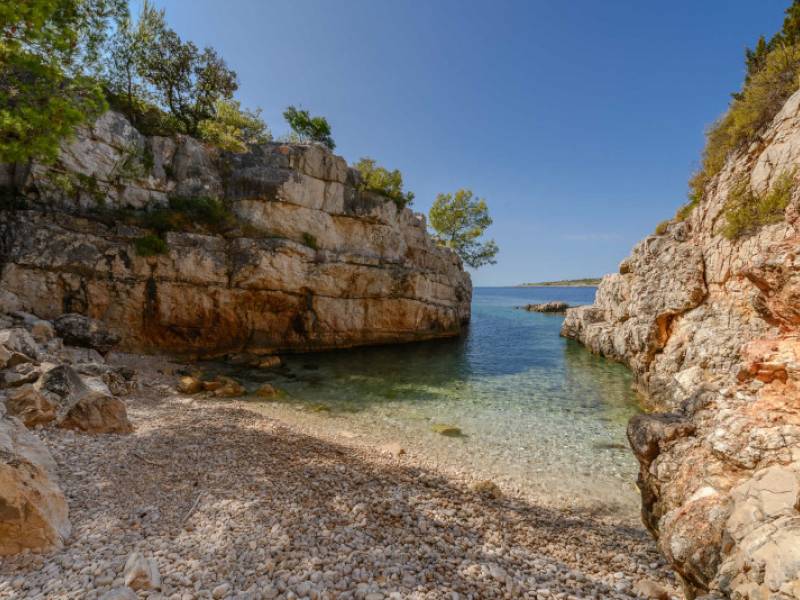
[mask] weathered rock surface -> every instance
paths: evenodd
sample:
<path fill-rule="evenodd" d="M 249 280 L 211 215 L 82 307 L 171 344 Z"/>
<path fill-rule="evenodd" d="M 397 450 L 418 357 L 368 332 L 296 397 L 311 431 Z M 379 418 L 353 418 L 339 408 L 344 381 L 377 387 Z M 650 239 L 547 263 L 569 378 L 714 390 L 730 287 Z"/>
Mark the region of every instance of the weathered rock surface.
<path fill-rule="evenodd" d="M 551 301 L 544 303 L 530 304 L 520 307 L 525 310 L 530 312 L 553 313 L 564 313 L 569 307 L 569 303 L 558 301 Z"/>
<path fill-rule="evenodd" d="M 67 504 L 58 483 L 55 464 L 49 452 L 39 439 L 29 432 L 19 420 L 5 415 L 5 409 L 0 404 L 0 555 L 7 555 L 25 550 L 44 551 L 61 546 L 70 533 Z"/>
<path fill-rule="evenodd" d="M 635 417 L 628 426 L 629 439 L 640 463 L 643 520 L 658 539 L 660 549 L 682 576 L 689 597 L 706 592 L 736 598 L 800 599 L 800 317 L 800 198 L 796 189 L 783 220 L 733 242 L 719 234 L 726 200 L 736 180 L 747 176 L 753 189 L 762 193 L 780 176 L 800 167 L 800 96 L 797 92 L 755 143 L 733 156 L 708 186 L 705 197 L 684 223 L 672 223 L 663 235 L 653 235 L 640 242 L 614 275 L 607 276 L 600 285 L 594 305 L 568 310 L 562 334 L 582 341 L 591 350 L 628 364 L 656 407 L 668 412 Z"/>
<path fill-rule="evenodd" d="M 29 209 L 0 211 L 0 286 L 3 303 L 48 319 L 62 318 L 55 324 L 65 339 L 102 350 L 104 343 L 62 314 L 75 313 L 103 322 L 111 336 L 118 336 L 123 350 L 164 351 L 187 355 L 220 355 L 240 352 L 267 353 L 282 350 L 309 350 L 424 339 L 458 334 L 470 315 L 471 283 L 455 253 L 437 246 L 426 232 L 425 218 L 372 193 L 358 191 L 358 175 L 343 159 L 318 146 L 266 144 L 243 156 L 215 152 L 182 135 L 173 139 L 141 136 L 121 115 L 109 112 L 64 147 L 55 165 L 35 165 L 18 181 Z M 125 218 L 167 205 L 170 197 L 208 197 L 222 199 L 237 218 L 225 232 L 212 235 L 202 228 L 166 233 L 167 253 L 144 257 L 137 254 L 135 242 L 150 232 Z"/>

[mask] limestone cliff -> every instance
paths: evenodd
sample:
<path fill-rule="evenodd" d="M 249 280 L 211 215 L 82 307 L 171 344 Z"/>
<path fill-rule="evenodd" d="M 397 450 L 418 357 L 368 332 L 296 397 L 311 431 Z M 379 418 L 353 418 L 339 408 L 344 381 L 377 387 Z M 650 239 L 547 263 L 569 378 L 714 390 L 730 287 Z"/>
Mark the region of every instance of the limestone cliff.
<path fill-rule="evenodd" d="M 645 523 L 657 537 L 661 549 L 685 581 L 689 597 L 706 593 L 736 598 L 800 599 L 800 257 L 800 194 L 796 180 L 785 218 L 733 241 L 721 235 L 725 206 L 735 187 L 745 180 L 756 194 L 766 193 L 780 178 L 800 174 L 800 92 L 792 96 L 757 141 L 730 157 L 723 170 L 710 181 L 703 200 L 684 222 L 672 222 L 661 235 L 651 235 L 637 245 L 616 274 L 603 278 L 594 305 L 568 311 L 562 334 L 577 339 L 593 351 L 628 364 L 655 407 L 668 412 L 637 417 L 629 424 L 629 439 L 641 465 L 639 481 Z"/>
<path fill-rule="evenodd" d="M 358 190 L 358 175 L 346 162 L 318 145 L 266 144 L 242 155 L 218 152 L 185 135 L 172 138 L 143 136 L 121 115 L 110 111 L 64 146 L 55 164 L 1 169 L 0 186 L 21 190 L 22 196 L 12 197 L 0 213 L 0 299 L 7 309 L 25 310 L 47 319 L 66 313 L 80 313 L 103 321 L 121 340 L 122 349 L 197 355 L 315 350 L 369 344 L 418 340 L 458 334 L 470 315 L 471 283 L 457 255 L 436 245 L 428 235 L 424 218 L 378 195 Z M 226 208 L 218 223 L 198 223 L 169 211 L 170 201 L 208 198 Z M 153 235 L 153 217 L 172 218 L 172 224 L 159 230 L 161 241 Z"/>

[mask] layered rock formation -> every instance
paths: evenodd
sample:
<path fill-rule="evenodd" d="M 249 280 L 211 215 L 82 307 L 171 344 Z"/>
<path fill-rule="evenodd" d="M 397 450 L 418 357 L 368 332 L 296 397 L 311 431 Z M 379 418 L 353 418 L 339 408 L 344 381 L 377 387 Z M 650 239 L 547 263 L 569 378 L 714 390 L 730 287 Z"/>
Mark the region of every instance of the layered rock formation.
<path fill-rule="evenodd" d="M 0 287 L 17 307 L 51 320 L 64 313 L 80 313 L 103 321 L 127 350 L 169 352 L 186 355 L 211 355 L 321 349 L 432 338 L 458 334 L 470 315 L 471 283 L 455 253 L 437 246 L 428 236 L 424 219 L 376 194 L 358 190 L 358 173 L 321 146 L 266 144 L 243 156 L 217 152 L 184 135 L 171 138 L 142 136 L 120 114 L 109 112 L 64 147 L 55 165 L 36 165 L 25 171 L 6 169 L 0 185 L 16 184 L 25 198 L 0 213 Z M 161 230 L 154 249 L 152 216 L 178 198 L 185 205 L 200 197 L 222 202 L 233 215 L 220 214 L 221 223 L 197 223 L 186 217 Z"/>
<path fill-rule="evenodd" d="M 756 194 L 767 192 L 779 178 L 800 173 L 800 95 L 795 93 L 756 142 L 731 157 L 722 172 L 710 182 L 703 200 L 684 222 L 672 222 L 663 234 L 650 236 L 638 244 L 617 273 L 603 279 L 594 305 L 568 310 L 562 333 L 583 342 L 590 350 L 627 363 L 656 408 L 665 412 L 635 417 L 629 425 L 629 439 L 639 460 L 644 522 L 658 538 L 659 546 L 683 578 L 689 597 L 706 594 L 737 598 L 781 600 L 800 597 L 800 258 L 800 186 L 796 185 L 784 219 L 733 241 L 720 235 L 726 202 L 736 184 L 747 180 Z"/>

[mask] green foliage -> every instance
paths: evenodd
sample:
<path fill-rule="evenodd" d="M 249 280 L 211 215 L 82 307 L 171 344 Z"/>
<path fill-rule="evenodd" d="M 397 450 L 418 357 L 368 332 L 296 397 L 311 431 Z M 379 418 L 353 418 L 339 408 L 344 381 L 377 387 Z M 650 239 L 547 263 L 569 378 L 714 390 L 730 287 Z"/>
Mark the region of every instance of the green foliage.
<path fill-rule="evenodd" d="M 143 48 L 139 68 L 140 75 L 151 88 L 158 102 L 167 108 L 182 126 L 185 133 L 196 135 L 200 121 L 214 117 L 214 104 L 221 99 L 231 99 L 238 86 L 235 72 L 228 68 L 224 61 L 213 48 L 207 47 L 200 51 L 194 43 L 182 41 L 176 32 L 166 27 L 159 29 Z"/>
<path fill-rule="evenodd" d="M 161 238 L 156 235 L 150 234 L 136 239 L 135 242 L 135 247 L 137 255 L 144 257 L 148 257 L 157 255 L 166 254 L 168 251 L 167 243 Z"/>
<path fill-rule="evenodd" d="M 403 181 L 401 172 L 397 170 L 390 171 L 377 165 L 375 159 L 364 157 L 354 166 L 361 173 L 361 183 L 362 189 L 378 193 L 392 200 L 401 209 L 412 204 L 414 197 L 413 192 L 403 192 Z"/>
<path fill-rule="evenodd" d="M 657 225 L 655 229 L 655 234 L 658 235 L 662 235 L 666 233 L 669 226 L 671 222 L 670 220 L 664 220 Z"/>
<path fill-rule="evenodd" d="M 746 75 L 742 90 L 732 95 L 733 99 L 726 114 L 711 126 L 706 134 L 706 145 L 703 152 L 701 168 L 691 177 L 689 184 L 691 202 L 696 203 L 702 199 L 706 187 L 714 176 L 720 172 L 731 153 L 754 140 L 759 132 L 773 119 L 790 95 L 800 88 L 800 0 L 794 0 L 793 4 L 787 9 L 783 29 L 768 41 L 761 37 L 755 48 L 746 50 Z"/>
<path fill-rule="evenodd" d="M 777 178 L 770 190 L 760 196 L 755 194 L 750 187 L 747 178 L 742 178 L 734 184 L 729 194 L 724 209 L 725 223 L 721 232 L 727 238 L 732 240 L 754 232 L 761 226 L 783 220 L 785 210 L 789 203 L 796 184 L 794 172 L 786 172 Z"/>
<path fill-rule="evenodd" d="M 215 110 L 213 116 L 200 122 L 198 130 L 201 139 L 221 149 L 237 153 L 247 152 L 250 145 L 262 144 L 270 141 L 271 137 L 266 125 L 260 117 L 260 109 L 253 112 L 241 109 L 239 101 L 219 99 L 214 106 Z"/>
<path fill-rule="evenodd" d="M 315 250 L 318 250 L 318 243 L 316 237 L 311 234 L 305 231 L 302 235 L 303 243 L 307 246 Z"/>
<path fill-rule="evenodd" d="M 135 126 L 140 127 L 140 117 L 146 116 L 151 94 L 139 75 L 146 56 L 146 49 L 152 46 L 157 38 L 166 28 L 164 11 L 155 9 L 149 2 L 145 0 L 138 19 L 135 23 L 127 13 L 119 22 L 109 51 L 104 74 L 107 84 L 109 94 L 115 96 L 117 108 L 121 110 Z"/>
<path fill-rule="evenodd" d="M 152 209 L 147 211 L 133 211 L 129 210 L 115 211 L 105 214 L 114 222 L 121 222 L 134 226 L 152 230 L 161 238 L 169 231 L 198 232 L 217 234 L 224 234 L 235 228 L 236 220 L 234 216 L 221 200 L 213 198 L 201 197 L 172 197 L 169 201 L 169 207 Z M 101 218 L 104 213 L 98 213 Z"/>
<path fill-rule="evenodd" d="M 125 0 L 27 0 L 23 2 L 0 2 L 0 163 L 23 163 L 32 159 L 51 160 L 56 156 L 60 141 L 74 131 L 77 126 L 98 116 L 106 107 L 101 88 L 94 79 L 84 74 L 94 69 L 106 43 L 110 23 L 124 15 L 126 8 Z"/>
<path fill-rule="evenodd" d="M 302 143 L 310 142 L 314 142 L 322 144 L 333 150 L 335 147 L 335 143 L 331 135 L 331 128 L 325 117 L 312 117 L 308 111 L 299 109 L 293 106 L 289 106 L 282 114 L 296 136 L 298 141 Z"/>
<path fill-rule="evenodd" d="M 465 263 L 474 269 L 487 264 L 496 264 L 495 257 L 499 249 L 493 240 L 482 242 L 478 241 L 492 222 L 488 212 L 488 208 L 485 199 L 473 198 L 473 193 L 466 189 L 461 189 L 453 194 L 439 194 L 431 207 L 429 214 L 429 221 L 440 243 L 456 251 Z"/>

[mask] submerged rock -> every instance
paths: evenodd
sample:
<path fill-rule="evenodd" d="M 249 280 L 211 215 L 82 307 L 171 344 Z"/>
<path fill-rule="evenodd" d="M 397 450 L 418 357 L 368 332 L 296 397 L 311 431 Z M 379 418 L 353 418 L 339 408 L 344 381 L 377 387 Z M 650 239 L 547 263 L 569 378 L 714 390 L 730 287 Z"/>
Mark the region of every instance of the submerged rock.
<path fill-rule="evenodd" d="M 435 424 L 431 426 L 431 430 L 444 436 L 451 437 L 459 437 L 463 435 L 462 431 L 459 427 L 451 425 L 443 424 Z"/>

